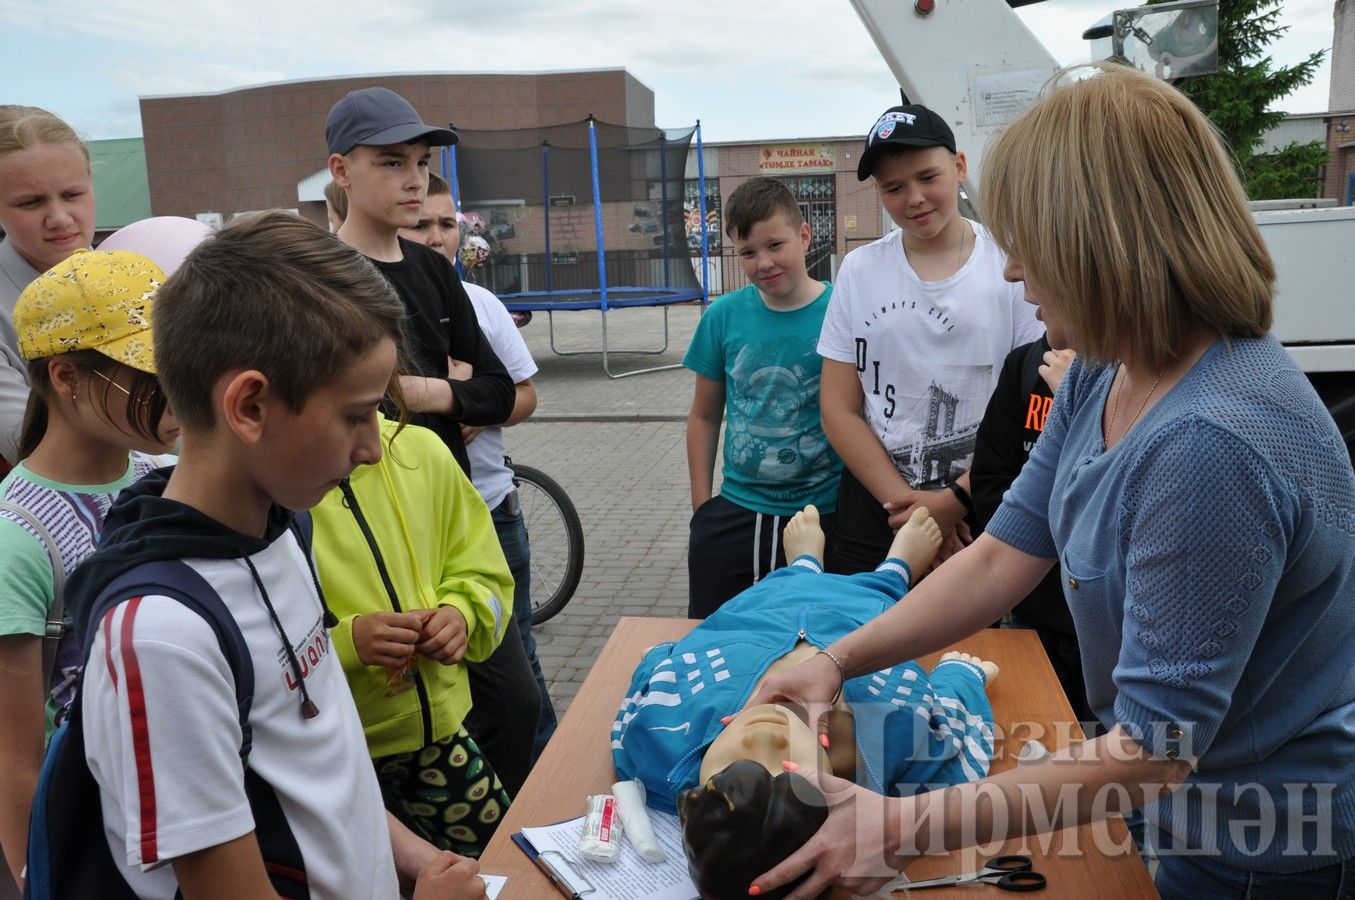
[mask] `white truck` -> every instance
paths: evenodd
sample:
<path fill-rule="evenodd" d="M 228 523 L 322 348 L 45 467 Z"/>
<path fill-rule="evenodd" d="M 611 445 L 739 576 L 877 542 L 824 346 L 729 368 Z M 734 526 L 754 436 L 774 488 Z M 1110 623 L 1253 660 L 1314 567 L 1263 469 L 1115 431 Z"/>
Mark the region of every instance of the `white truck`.
<path fill-rule="evenodd" d="M 926 105 L 947 119 L 969 160 L 966 192 L 976 211 L 984 151 L 989 139 L 1034 101 L 1043 85 L 1061 67 L 1004 0 L 850 0 L 909 101 Z M 1314 205 L 1308 203 L 1253 204 L 1255 218 L 1275 260 L 1278 276 L 1274 332 L 1320 392 L 1355 456 L 1355 207 L 1275 208 Z"/>

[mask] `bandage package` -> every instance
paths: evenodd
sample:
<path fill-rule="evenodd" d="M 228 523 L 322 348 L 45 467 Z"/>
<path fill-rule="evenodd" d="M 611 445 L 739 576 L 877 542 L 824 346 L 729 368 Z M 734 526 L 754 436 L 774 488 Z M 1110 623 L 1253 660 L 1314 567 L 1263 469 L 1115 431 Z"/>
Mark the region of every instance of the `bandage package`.
<path fill-rule="evenodd" d="M 610 794 L 589 796 L 582 835 L 579 844 L 579 853 L 587 859 L 601 863 L 615 863 L 619 857 L 622 834 L 622 818 L 615 798 Z"/>

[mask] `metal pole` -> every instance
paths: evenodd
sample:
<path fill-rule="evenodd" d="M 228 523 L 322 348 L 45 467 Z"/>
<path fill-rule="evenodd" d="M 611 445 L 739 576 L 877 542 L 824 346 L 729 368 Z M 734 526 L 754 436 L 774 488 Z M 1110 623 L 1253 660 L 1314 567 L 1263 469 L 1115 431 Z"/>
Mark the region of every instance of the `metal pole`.
<path fill-rule="evenodd" d="M 459 214 L 461 207 L 461 203 L 455 156 L 455 145 L 440 147 L 440 159 L 443 179 L 447 181 L 455 208 Z M 467 273 L 458 251 L 453 256 L 453 264 L 459 277 L 464 279 Z"/>
<path fill-rule="evenodd" d="M 705 175 L 704 170 L 704 155 L 700 119 L 696 123 L 696 138 L 698 162 L 698 192 L 701 238 L 702 270 L 701 282 L 702 286 L 702 303 L 703 309 L 709 302 L 709 291 L 708 287 L 709 271 L 709 242 L 707 218 Z"/>
<path fill-rule="evenodd" d="M 551 247 L 550 222 L 550 190 L 549 141 L 542 140 L 543 189 L 545 286 L 548 293 L 553 291 L 553 263 Z"/>
<path fill-rule="evenodd" d="M 597 258 L 597 267 L 599 279 L 601 309 L 604 315 L 604 331 L 605 329 L 605 314 L 609 307 L 605 255 L 605 241 L 603 227 L 603 216 L 599 174 L 598 155 L 595 120 L 590 113 L 588 120 L 588 126 L 595 226 Z"/>
<path fill-rule="evenodd" d="M 670 256 L 671 250 L 669 239 L 668 199 L 666 165 L 666 134 L 660 130 L 659 145 L 660 165 L 661 203 L 660 218 L 662 229 L 662 238 L 664 277 L 664 287 L 671 288 Z"/>

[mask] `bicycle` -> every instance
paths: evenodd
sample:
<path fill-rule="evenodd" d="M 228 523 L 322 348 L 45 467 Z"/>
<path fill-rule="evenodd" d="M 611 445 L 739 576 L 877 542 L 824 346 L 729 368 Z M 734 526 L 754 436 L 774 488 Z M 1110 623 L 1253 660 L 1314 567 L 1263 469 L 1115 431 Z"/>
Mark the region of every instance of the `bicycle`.
<path fill-rule="evenodd" d="M 529 540 L 531 560 L 532 625 L 540 625 L 558 614 L 568 603 L 578 586 L 583 569 L 585 548 L 582 524 L 572 500 L 558 482 L 540 470 L 505 458 L 505 462 L 511 470 Z"/>

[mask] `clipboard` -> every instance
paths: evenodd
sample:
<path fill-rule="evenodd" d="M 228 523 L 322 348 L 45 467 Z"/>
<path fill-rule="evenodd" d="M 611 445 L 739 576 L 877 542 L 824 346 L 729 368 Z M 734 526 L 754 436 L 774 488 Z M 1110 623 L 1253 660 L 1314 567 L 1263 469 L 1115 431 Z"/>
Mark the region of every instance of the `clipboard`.
<path fill-rule="evenodd" d="M 571 900 L 583 900 L 590 895 L 596 894 L 597 890 L 583 873 L 576 871 L 564 854 L 554 850 L 538 851 L 524 833 L 519 832 L 511 836 L 512 840 L 563 895 Z"/>
<path fill-rule="evenodd" d="M 654 864 L 645 862 L 623 841 L 620 860 L 614 864 L 603 864 L 578 858 L 577 845 L 584 821 L 583 816 L 549 825 L 524 828 L 510 838 L 562 895 L 572 900 L 612 900 L 618 896 L 640 900 L 697 900 L 698 893 L 688 874 L 686 857 L 682 847 L 680 824 L 676 816 L 655 812 L 651 816 L 656 838 L 665 850 L 666 862 Z"/>

